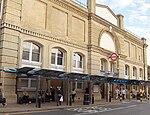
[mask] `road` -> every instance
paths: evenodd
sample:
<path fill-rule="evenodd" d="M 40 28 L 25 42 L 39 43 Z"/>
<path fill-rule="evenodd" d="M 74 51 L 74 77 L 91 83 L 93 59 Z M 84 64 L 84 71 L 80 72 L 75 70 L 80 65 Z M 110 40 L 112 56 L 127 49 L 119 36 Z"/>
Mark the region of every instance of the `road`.
<path fill-rule="evenodd" d="M 150 115 L 150 103 L 146 102 L 135 102 L 129 103 L 127 102 L 125 103 L 113 105 L 103 106 L 91 106 L 84 108 L 86 107 L 78 108 L 61 109 L 55 110 L 49 110 L 48 112 L 48 110 L 37 112 L 16 113 L 10 113 L 6 115 Z"/>

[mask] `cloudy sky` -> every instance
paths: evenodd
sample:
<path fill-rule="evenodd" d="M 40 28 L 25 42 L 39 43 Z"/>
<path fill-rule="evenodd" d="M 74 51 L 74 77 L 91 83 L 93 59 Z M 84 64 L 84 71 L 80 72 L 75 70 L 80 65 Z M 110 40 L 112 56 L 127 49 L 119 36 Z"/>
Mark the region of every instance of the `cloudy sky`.
<path fill-rule="evenodd" d="M 147 50 L 148 58 L 147 56 L 148 61 L 148 65 L 150 65 L 150 0 L 96 0 L 97 3 L 103 4 L 109 6 L 115 14 L 120 14 L 124 15 L 124 26 L 125 28 L 141 38 L 144 37 L 147 39 L 147 43 L 149 46 Z M 80 1 L 83 3 L 86 3 L 86 0 L 77 0 Z"/>
<path fill-rule="evenodd" d="M 147 40 L 147 44 L 149 45 L 147 50 L 148 58 L 147 56 L 148 61 L 148 65 L 150 65 L 150 0 L 96 0 L 96 2 L 109 6 L 114 12 L 116 14 L 120 14 L 124 15 L 124 20 L 125 28 L 130 31 L 139 36 L 140 37 L 145 37 Z"/>

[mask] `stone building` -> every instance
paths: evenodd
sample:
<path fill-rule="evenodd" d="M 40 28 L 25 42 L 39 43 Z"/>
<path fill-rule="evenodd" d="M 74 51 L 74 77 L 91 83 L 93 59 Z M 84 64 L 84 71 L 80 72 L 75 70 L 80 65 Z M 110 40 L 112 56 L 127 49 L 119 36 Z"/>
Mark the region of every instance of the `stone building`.
<path fill-rule="evenodd" d="M 124 16 L 119 14 L 117 15 L 107 6 L 96 3 L 96 0 L 87 0 L 87 4 L 83 5 L 74 0 L 1 0 L 1 31 L 0 38 L 1 42 L 0 57 L 0 67 L 3 69 L 27 67 L 42 68 L 60 71 L 93 75 L 97 75 L 109 77 L 113 77 L 138 80 L 147 80 L 147 56 L 146 52 L 147 46 L 145 38 L 140 38 L 124 29 Z M 1 81 L 4 94 L 8 101 L 12 103 L 17 101 L 16 100 L 19 93 L 19 96 L 25 87 L 29 92 L 34 93 L 36 79 L 27 78 L 19 79 L 18 86 L 16 89 L 16 75 L 11 73 L 6 73 L 1 70 Z M 106 84 L 95 83 L 93 86 L 93 92 L 97 100 L 105 97 L 106 88 Z M 87 86 L 82 82 L 75 82 L 77 81 L 71 83 L 71 87 L 75 87 L 78 94 L 77 99 L 82 99 L 83 89 Z M 61 87 L 65 86 L 61 81 L 53 80 L 48 82 L 48 88 L 52 85 Z M 45 89 L 46 88 L 45 81 L 41 81 L 41 87 Z M 113 52 L 120 59 L 113 59 L 117 57 L 109 57 Z M 113 90 L 116 85 L 108 87 L 113 91 Z M 138 90 L 137 86 L 132 85 L 134 89 Z M 100 88 L 104 92 L 100 93 Z M 117 76 L 113 74 L 117 72 Z"/>

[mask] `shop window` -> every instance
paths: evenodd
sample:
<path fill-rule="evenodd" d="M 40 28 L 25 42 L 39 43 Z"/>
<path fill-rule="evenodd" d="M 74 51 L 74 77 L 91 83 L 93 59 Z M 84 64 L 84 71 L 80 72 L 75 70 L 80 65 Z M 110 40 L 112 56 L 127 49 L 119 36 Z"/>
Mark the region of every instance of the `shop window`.
<path fill-rule="evenodd" d="M 24 88 L 31 89 L 35 89 L 36 88 L 37 80 L 36 79 L 28 78 L 22 78 L 21 81 L 21 88 L 23 89 Z"/>
<path fill-rule="evenodd" d="M 77 90 L 82 90 L 83 88 L 83 83 L 81 82 L 73 82 L 72 85 L 72 87 L 76 89 Z"/>

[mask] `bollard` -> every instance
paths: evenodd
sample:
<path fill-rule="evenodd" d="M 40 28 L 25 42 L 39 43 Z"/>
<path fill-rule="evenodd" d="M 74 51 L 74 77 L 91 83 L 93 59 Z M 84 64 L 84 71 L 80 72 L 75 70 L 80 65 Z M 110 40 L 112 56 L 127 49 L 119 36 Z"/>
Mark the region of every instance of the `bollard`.
<path fill-rule="evenodd" d="M 122 93 L 120 91 L 120 101 L 122 101 Z"/>
<path fill-rule="evenodd" d="M 72 105 L 72 95 L 70 93 L 70 100 L 69 103 L 71 107 Z"/>
<path fill-rule="evenodd" d="M 109 102 L 111 102 L 111 90 L 109 93 Z"/>
<path fill-rule="evenodd" d="M 39 96 L 38 99 L 38 108 L 41 108 L 41 96 Z"/>
<path fill-rule="evenodd" d="M 140 94 L 140 100 L 142 103 L 142 96 L 143 96 L 141 91 Z"/>
<path fill-rule="evenodd" d="M 92 104 L 94 104 L 94 94 L 92 94 Z"/>
<path fill-rule="evenodd" d="M 132 98 L 132 92 L 130 92 L 130 95 L 129 100 L 133 99 Z"/>

